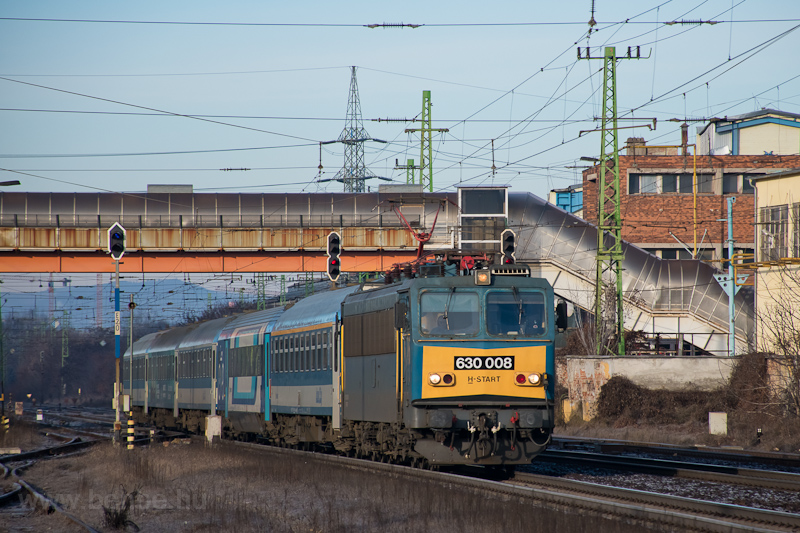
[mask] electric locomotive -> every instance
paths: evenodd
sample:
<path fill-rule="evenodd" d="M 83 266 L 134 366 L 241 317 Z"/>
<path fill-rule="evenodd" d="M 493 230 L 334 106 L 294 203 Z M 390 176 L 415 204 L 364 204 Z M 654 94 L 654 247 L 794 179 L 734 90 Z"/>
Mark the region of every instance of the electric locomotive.
<path fill-rule="evenodd" d="M 554 369 L 553 348 L 556 325 L 553 290 L 547 280 L 531 278 L 529 268 L 513 265 L 473 270 L 471 275 L 453 276 L 425 275 L 377 290 L 358 292 L 345 299 L 342 306 L 343 366 L 342 409 L 345 422 L 341 436 L 354 439 L 360 452 L 444 464 L 512 465 L 529 463 L 548 443 L 554 423 Z M 442 272 L 434 264 L 427 271 Z"/>
<path fill-rule="evenodd" d="M 132 398 L 136 420 L 197 430 L 203 429 L 203 416 L 220 415 L 224 435 L 235 438 L 260 438 L 279 445 L 333 448 L 340 453 L 408 464 L 509 466 L 528 463 L 547 446 L 554 423 L 554 336 L 557 325 L 552 286 L 545 280 L 530 277 L 528 266 L 475 264 L 469 271 L 458 270 L 458 261 L 440 260 L 418 265 L 395 283 L 345 287 L 316 294 L 289 306 L 160 333 L 134 343 L 134 391 L 146 389 Z"/>

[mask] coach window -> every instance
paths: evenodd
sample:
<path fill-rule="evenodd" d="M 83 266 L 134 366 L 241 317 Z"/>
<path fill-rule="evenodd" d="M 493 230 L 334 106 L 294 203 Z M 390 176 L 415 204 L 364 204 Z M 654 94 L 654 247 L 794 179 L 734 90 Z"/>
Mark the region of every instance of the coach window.
<path fill-rule="evenodd" d="M 315 333 L 311 332 L 309 339 L 309 347 L 311 363 L 311 370 L 318 370 L 317 352 L 316 337 Z"/>
<path fill-rule="evenodd" d="M 323 363 L 326 369 L 331 368 L 331 353 L 328 341 L 328 331 L 324 331 L 322 334 L 322 343 L 324 363 Z"/>
<path fill-rule="evenodd" d="M 306 334 L 306 339 L 307 359 L 308 363 L 307 365 L 307 369 L 312 371 L 315 370 L 314 349 L 313 334 L 308 333 L 310 334 Z"/>
<path fill-rule="evenodd" d="M 311 348 L 308 344 L 308 333 L 305 333 L 301 336 L 303 340 L 303 369 L 307 372 L 312 369 L 310 364 L 309 364 Z"/>
<path fill-rule="evenodd" d="M 423 335 L 434 336 L 450 336 L 455 335 L 462 336 L 478 334 L 479 325 L 479 299 L 476 292 L 459 292 L 454 289 L 449 291 L 426 291 L 421 294 L 420 301 L 421 331 Z"/>
<path fill-rule="evenodd" d="M 316 349 L 315 351 L 317 363 L 317 368 L 321 370 L 323 369 L 323 363 L 321 343 L 321 332 L 317 331 L 315 335 L 316 343 L 315 341 Z"/>
<path fill-rule="evenodd" d="M 306 340 L 305 335 L 298 335 L 299 349 L 299 371 L 307 371 L 306 356 Z"/>
<path fill-rule="evenodd" d="M 300 339 L 297 338 L 297 335 L 291 335 L 292 351 L 292 372 L 298 372 L 300 369 Z"/>

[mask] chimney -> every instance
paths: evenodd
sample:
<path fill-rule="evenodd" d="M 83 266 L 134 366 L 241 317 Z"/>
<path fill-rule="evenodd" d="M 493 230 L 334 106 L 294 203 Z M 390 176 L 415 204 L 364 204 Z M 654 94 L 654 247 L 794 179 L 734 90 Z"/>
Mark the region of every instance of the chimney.
<path fill-rule="evenodd" d="M 684 122 L 681 126 L 681 145 L 684 157 L 688 155 L 688 123 Z"/>
<path fill-rule="evenodd" d="M 643 137 L 631 137 L 626 140 L 626 155 L 647 155 L 646 142 Z"/>

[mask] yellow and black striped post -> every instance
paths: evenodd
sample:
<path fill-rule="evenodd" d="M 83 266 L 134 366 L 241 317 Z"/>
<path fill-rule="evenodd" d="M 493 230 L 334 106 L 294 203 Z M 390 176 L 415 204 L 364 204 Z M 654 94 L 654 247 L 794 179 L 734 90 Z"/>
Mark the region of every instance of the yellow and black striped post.
<path fill-rule="evenodd" d="M 10 418 L 4 416 L 0 417 L 2 422 L 2 427 L 3 433 L 7 433 L 9 431 L 10 423 Z"/>
<path fill-rule="evenodd" d="M 128 450 L 132 450 L 134 447 L 134 423 L 133 416 L 132 412 L 129 412 L 129 417 L 127 422 L 128 424 L 127 447 Z"/>

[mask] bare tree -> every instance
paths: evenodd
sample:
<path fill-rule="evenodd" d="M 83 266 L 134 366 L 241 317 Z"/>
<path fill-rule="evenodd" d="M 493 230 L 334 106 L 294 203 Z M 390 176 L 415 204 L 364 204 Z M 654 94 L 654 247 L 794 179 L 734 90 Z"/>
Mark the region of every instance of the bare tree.
<path fill-rule="evenodd" d="M 767 273 L 759 273 L 759 279 L 757 329 L 757 350 L 771 355 L 768 361 L 770 368 L 770 386 L 773 398 L 782 405 L 786 414 L 800 417 L 800 271 L 795 267 L 783 265 L 779 267 L 771 267 Z"/>

